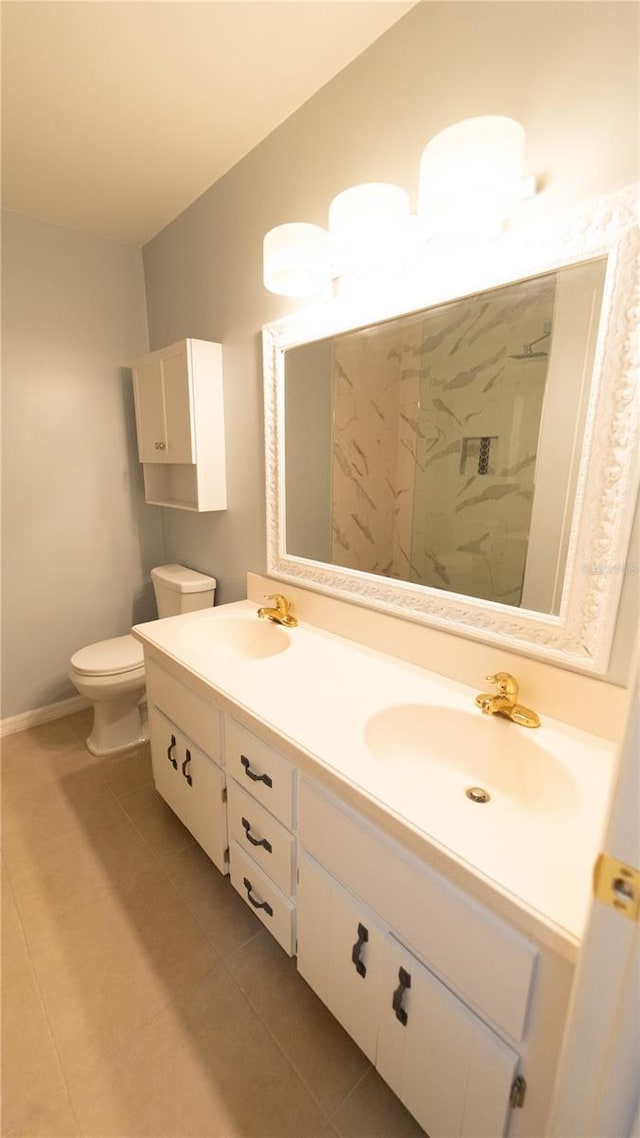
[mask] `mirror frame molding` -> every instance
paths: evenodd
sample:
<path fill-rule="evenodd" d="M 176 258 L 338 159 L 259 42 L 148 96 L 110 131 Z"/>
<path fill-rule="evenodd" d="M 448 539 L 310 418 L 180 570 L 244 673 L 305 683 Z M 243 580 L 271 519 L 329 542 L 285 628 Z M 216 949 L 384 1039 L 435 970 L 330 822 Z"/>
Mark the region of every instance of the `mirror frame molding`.
<path fill-rule="evenodd" d="M 565 214 L 524 224 L 487 247 L 465 253 L 465 265 L 455 264 L 455 251 L 433 258 L 430 265 L 391 280 L 393 301 L 380 297 L 348 301 L 337 299 L 305 309 L 263 327 L 267 545 L 267 573 L 276 579 L 511 650 L 595 674 L 604 674 L 609 661 L 639 481 L 640 349 L 640 295 L 638 211 L 639 186 L 633 186 Z M 602 308 L 559 614 L 545 614 L 293 556 L 286 552 L 283 394 L 286 350 L 290 348 L 602 256 L 607 258 Z"/>

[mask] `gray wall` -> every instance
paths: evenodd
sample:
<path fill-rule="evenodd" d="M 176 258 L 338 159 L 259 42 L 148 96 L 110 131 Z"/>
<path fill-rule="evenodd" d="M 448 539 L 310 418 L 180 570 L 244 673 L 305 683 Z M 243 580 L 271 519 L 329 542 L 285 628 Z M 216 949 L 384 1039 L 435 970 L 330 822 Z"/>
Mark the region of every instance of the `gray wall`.
<path fill-rule="evenodd" d="M 67 677 L 68 659 L 78 647 L 127 632 L 133 620 L 154 616 L 148 569 L 162 560 L 161 511 L 143 505 L 141 473 L 136 456 L 131 379 L 125 365 L 148 347 L 141 254 L 134 248 L 3 213 L 3 718 L 77 694 Z"/>
<path fill-rule="evenodd" d="M 188 335 L 223 342 L 228 453 L 229 508 L 225 514 L 196 516 L 164 510 L 165 556 L 217 576 L 219 603 L 245 596 L 245 571 L 265 569 L 264 475 L 261 366 L 259 332 L 262 325 L 301 306 L 266 293 L 261 282 L 261 241 L 268 228 L 291 219 L 326 224 L 327 205 L 334 194 L 353 183 L 386 179 L 406 186 L 415 198 L 420 153 L 426 141 L 447 124 L 480 113 L 502 113 L 519 119 L 527 129 L 527 169 L 544 177 L 545 191 L 531 207 L 533 213 L 554 209 L 626 186 L 637 179 L 637 7 L 628 3 L 430 2 L 417 6 L 143 249 L 151 347 L 156 348 Z M 615 650 L 611 679 L 624 681 L 629 650 L 627 631 Z M 628 630 L 632 587 L 629 583 L 620 626 Z"/>

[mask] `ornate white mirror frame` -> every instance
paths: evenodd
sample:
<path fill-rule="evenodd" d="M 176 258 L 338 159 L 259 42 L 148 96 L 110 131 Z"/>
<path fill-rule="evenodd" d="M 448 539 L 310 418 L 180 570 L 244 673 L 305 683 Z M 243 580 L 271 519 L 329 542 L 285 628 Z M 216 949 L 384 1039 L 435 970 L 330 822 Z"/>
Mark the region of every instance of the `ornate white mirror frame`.
<path fill-rule="evenodd" d="M 638 322 L 640 314 L 638 187 L 634 186 L 568 215 L 523 226 L 474 255 L 466 248 L 408 275 L 388 282 L 394 299 L 336 300 L 301 311 L 263 328 L 267 510 L 267 573 L 275 578 L 476 639 L 597 674 L 607 671 L 638 487 L 640 403 Z M 293 556 L 286 551 L 284 402 L 285 358 L 287 349 L 597 257 L 606 257 L 605 285 L 560 607 L 554 616 Z"/>

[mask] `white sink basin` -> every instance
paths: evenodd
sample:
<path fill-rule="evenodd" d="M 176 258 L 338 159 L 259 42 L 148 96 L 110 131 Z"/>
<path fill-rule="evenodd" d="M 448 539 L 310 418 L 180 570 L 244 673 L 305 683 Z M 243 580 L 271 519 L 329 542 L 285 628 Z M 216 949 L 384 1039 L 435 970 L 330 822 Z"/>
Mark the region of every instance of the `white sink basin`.
<path fill-rule="evenodd" d="M 200 617 L 180 630 L 180 637 L 185 648 L 213 660 L 258 660 L 272 657 L 285 651 L 290 645 L 290 634 L 282 627 L 270 621 L 240 617 L 219 617 L 212 615 L 210 619 L 204 619 Z"/>
<path fill-rule="evenodd" d="M 491 811 L 507 805 L 518 812 L 544 814 L 547 818 L 572 815 L 580 806 L 580 789 L 573 776 L 545 744 L 543 729 L 527 729 L 496 716 L 490 717 L 476 711 L 422 704 L 403 704 L 389 707 L 370 717 L 365 726 L 364 735 L 369 753 L 389 774 L 407 778 L 421 794 L 427 784 L 432 787 L 434 797 L 444 794 L 448 800 L 452 793 L 474 810 Z M 477 805 L 464 797 L 469 787 L 480 787 L 488 792 L 490 800 Z"/>

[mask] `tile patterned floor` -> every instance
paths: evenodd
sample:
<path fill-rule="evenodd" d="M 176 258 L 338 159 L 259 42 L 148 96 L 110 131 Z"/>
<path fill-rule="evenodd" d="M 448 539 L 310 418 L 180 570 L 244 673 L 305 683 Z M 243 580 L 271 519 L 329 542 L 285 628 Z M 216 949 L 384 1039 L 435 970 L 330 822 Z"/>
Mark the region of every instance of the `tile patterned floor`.
<path fill-rule="evenodd" d="M 422 1132 L 295 970 L 295 961 L 288 959 L 154 791 L 148 747 L 108 760 L 92 757 L 84 745 L 89 716 L 85 712 L 5 738 L 2 748 L 2 1138 L 421 1138 Z"/>

